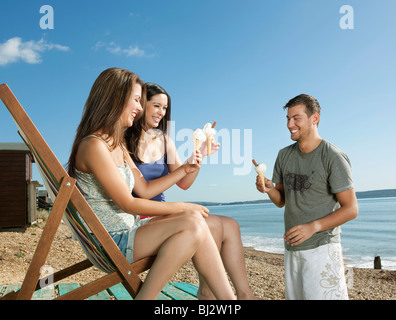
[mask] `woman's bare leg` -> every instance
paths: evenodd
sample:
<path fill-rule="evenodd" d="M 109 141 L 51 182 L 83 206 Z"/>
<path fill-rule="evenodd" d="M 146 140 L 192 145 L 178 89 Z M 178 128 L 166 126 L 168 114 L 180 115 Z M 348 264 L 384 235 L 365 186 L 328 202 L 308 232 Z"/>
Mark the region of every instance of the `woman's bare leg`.
<path fill-rule="evenodd" d="M 223 225 L 221 219 L 214 215 L 210 215 L 205 219 L 207 223 L 212 235 L 217 247 L 220 252 L 221 248 L 224 237 L 223 234 Z M 215 300 L 216 298 L 213 293 L 210 289 L 205 280 L 200 274 L 198 274 L 199 280 L 199 286 L 197 294 L 198 300 Z"/>
<path fill-rule="evenodd" d="M 222 260 L 234 286 L 237 294 L 237 299 L 257 299 L 253 294 L 249 285 L 247 276 L 242 242 L 238 223 L 234 219 L 223 216 L 216 216 L 210 215 L 206 220 L 220 251 Z M 200 286 L 198 292 L 198 297 L 201 299 L 215 299 L 215 297 L 202 277 L 200 277 Z"/>
<path fill-rule="evenodd" d="M 134 259 L 138 260 L 144 257 L 156 254 L 157 257 L 151 268 L 141 289 L 135 299 L 155 299 L 169 280 L 181 266 L 199 250 L 207 253 L 214 260 L 209 264 L 199 266 L 200 271 L 211 284 L 211 288 L 219 299 L 230 299 L 235 298 L 229 283 L 226 277 L 225 272 L 215 245 L 211 245 L 210 241 L 211 237 L 209 230 L 201 214 L 194 212 L 186 213 L 154 218 L 147 224 L 139 228 L 136 232 L 134 250 Z M 216 261 L 216 253 L 218 257 Z"/>
<path fill-rule="evenodd" d="M 206 223 L 205 224 L 206 227 L 204 240 L 203 242 L 194 255 L 192 259 L 195 267 L 200 275 L 201 279 L 203 279 L 215 297 L 220 300 L 225 299 L 236 299 L 230 284 L 216 244 Z"/>
<path fill-rule="evenodd" d="M 217 216 L 222 220 L 224 231 L 224 238 L 220 252 L 225 267 L 235 288 L 238 299 L 257 299 L 253 294 L 249 285 L 246 269 L 244 254 L 239 225 L 234 219 L 223 216 Z"/>

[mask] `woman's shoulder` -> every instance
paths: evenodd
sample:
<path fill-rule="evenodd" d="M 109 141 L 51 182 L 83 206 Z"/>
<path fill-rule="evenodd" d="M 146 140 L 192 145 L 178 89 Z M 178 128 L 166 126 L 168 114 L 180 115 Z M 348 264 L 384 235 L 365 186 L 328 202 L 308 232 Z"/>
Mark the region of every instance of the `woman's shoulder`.
<path fill-rule="evenodd" d="M 175 144 L 173 140 L 168 134 L 164 133 L 163 136 L 163 137 L 167 150 L 169 150 L 169 148 L 173 149 L 177 149 L 176 148 Z"/>
<path fill-rule="evenodd" d="M 94 159 L 102 158 L 105 154 L 109 154 L 110 149 L 108 144 L 104 140 L 99 138 L 95 136 L 87 136 L 86 138 L 82 139 L 78 147 L 76 157 L 77 162 L 81 164 L 89 162 Z"/>
<path fill-rule="evenodd" d="M 104 146 L 107 150 L 111 151 L 111 148 L 109 144 L 106 140 L 99 136 L 95 135 L 89 135 L 87 136 L 81 140 L 79 147 L 79 148 L 91 150 L 89 149 L 98 149 L 102 150 Z"/>

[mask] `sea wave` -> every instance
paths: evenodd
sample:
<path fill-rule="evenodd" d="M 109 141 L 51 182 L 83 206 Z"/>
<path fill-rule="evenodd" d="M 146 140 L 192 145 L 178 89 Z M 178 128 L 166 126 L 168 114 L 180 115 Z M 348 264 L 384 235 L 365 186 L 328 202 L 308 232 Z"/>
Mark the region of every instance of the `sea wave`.
<path fill-rule="evenodd" d="M 253 236 L 245 235 L 243 236 L 242 237 L 242 242 L 245 247 L 250 247 L 254 249 L 259 251 L 263 251 L 271 253 L 283 254 L 284 252 L 284 247 L 283 240 L 278 238 L 267 238 L 259 236 Z"/>
<path fill-rule="evenodd" d="M 284 244 L 283 239 L 279 238 L 269 238 L 261 236 L 243 235 L 242 240 L 243 246 L 246 247 L 252 248 L 258 251 L 262 251 L 270 253 L 284 254 Z M 374 256 L 364 255 L 348 254 L 349 249 L 343 249 L 343 253 L 344 263 L 346 267 L 366 268 L 373 269 L 374 267 Z M 381 257 L 381 263 L 382 269 L 387 270 L 396 270 L 396 257 Z"/>

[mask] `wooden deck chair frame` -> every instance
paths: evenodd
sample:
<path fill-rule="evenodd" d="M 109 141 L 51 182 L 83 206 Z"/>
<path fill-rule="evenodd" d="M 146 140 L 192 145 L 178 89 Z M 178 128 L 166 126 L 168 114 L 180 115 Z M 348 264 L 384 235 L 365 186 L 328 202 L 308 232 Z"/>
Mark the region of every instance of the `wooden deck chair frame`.
<path fill-rule="evenodd" d="M 52 209 L 21 287 L 19 291 L 8 294 L 2 299 L 10 299 L 27 300 L 31 299 L 35 291 L 39 289 L 49 281 L 45 279 L 52 279 L 54 283 L 90 267 L 95 264 L 88 259 L 40 279 L 40 268 L 45 265 L 50 249 L 63 216 L 68 206 L 77 211 L 91 231 L 111 261 L 114 271 L 100 278 L 57 298 L 58 299 L 85 299 L 121 282 L 131 296 L 135 297 L 143 283 L 138 274 L 150 268 L 155 259 L 155 256 L 148 257 L 131 264 L 126 259 L 95 214 L 77 187 L 75 179 L 69 176 L 19 102 L 10 89 L 7 84 L 0 84 L 0 97 L 12 116 L 20 130 L 20 134 L 28 145 L 40 158 L 50 172 L 52 177 L 59 186 L 59 190 L 53 205 Z"/>

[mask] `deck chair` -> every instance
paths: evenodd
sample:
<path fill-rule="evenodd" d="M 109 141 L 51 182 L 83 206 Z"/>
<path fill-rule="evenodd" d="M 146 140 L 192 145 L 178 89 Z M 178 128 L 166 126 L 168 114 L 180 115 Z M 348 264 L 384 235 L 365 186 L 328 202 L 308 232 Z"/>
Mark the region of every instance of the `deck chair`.
<path fill-rule="evenodd" d="M 20 290 L 6 295 L 3 299 L 30 300 L 36 290 L 43 288 L 43 284 L 50 284 L 48 280 L 52 278 L 54 283 L 90 267 L 94 266 L 107 273 L 104 276 L 57 298 L 78 300 L 87 298 L 121 282 L 130 295 L 134 298 L 143 284 L 139 276 L 140 273 L 150 268 L 155 259 L 155 256 L 148 257 L 131 264 L 127 260 L 90 207 L 76 185 L 75 179 L 69 176 L 12 92 L 6 84 L 0 84 L 0 97 L 12 116 L 18 128 L 20 136 L 31 150 L 47 191 L 54 203 L 50 214 Z M 85 252 L 87 259 L 57 272 L 40 279 L 40 268 L 44 266 L 57 231 L 62 219 L 70 228 L 74 236 L 80 243 Z"/>

